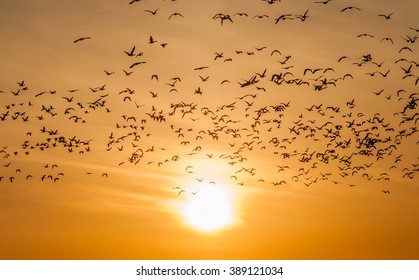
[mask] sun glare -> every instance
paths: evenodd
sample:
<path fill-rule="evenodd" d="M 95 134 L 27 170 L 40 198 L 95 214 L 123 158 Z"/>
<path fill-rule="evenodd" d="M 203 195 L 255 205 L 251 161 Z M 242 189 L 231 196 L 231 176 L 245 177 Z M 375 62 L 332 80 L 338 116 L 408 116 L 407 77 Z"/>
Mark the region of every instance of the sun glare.
<path fill-rule="evenodd" d="M 222 229 L 230 225 L 233 220 L 233 205 L 231 195 L 225 188 L 212 186 L 207 186 L 192 197 L 185 203 L 184 210 L 184 215 L 189 225 L 201 231 L 210 232 Z"/>

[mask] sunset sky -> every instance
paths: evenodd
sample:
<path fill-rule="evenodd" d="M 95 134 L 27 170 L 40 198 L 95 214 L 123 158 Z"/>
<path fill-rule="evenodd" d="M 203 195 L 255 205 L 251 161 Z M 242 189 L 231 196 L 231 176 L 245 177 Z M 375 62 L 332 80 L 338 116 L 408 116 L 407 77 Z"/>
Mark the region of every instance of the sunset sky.
<path fill-rule="evenodd" d="M 391 1 L 387 0 L 272 1 L 151 0 L 35 1 L 24 0 L 0 2 L 0 224 L 0 259 L 419 259 L 419 139 L 418 134 L 419 106 L 419 2 L 414 0 Z"/>

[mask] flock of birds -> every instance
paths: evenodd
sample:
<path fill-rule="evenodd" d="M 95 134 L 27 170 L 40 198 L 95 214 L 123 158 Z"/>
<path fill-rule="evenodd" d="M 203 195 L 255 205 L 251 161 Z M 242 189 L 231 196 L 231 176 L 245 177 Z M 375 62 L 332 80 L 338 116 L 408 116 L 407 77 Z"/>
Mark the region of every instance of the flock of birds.
<path fill-rule="evenodd" d="M 24 183 L 31 180 L 58 183 L 66 177 L 64 164 L 53 162 L 38 163 L 38 171 L 31 173 L 27 167 L 32 156 L 64 153 L 84 159 L 94 151 L 101 153 L 115 153 L 119 159 L 113 164 L 119 168 L 155 168 L 154 172 L 161 172 L 162 168 L 177 166 L 198 183 L 218 184 L 213 178 L 204 178 L 192 163 L 196 158 L 210 165 L 212 160 L 225 165 L 230 172 L 228 180 L 239 186 L 262 184 L 283 188 L 287 185 L 299 185 L 307 187 L 327 183 L 355 187 L 359 181 L 372 182 L 381 187 L 380 192 L 390 195 L 388 180 L 417 180 L 419 165 L 418 144 L 419 94 L 416 90 L 419 82 L 418 63 L 415 48 L 419 33 L 419 28 L 407 26 L 399 38 L 379 38 L 380 43 L 388 43 L 398 59 L 394 61 L 378 61 L 379 51 L 373 50 L 358 57 L 352 57 L 343 53 L 333 64 L 322 67 L 295 64 L 293 55 L 271 46 L 256 46 L 236 50 L 232 52 L 214 50 L 206 65 L 197 65 L 191 69 L 188 76 L 165 77 L 166 73 L 154 73 L 147 78 L 155 84 L 155 88 L 126 87 L 116 91 L 108 89 L 113 76 L 127 79 L 142 71 L 141 67 L 153 63 L 144 49 L 146 45 L 157 45 L 159 51 L 169 51 L 171 42 L 160 42 L 151 34 L 143 46 L 132 45 L 121 51 L 121 59 L 126 59 L 126 68 L 118 70 L 104 69 L 104 83 L 86 88 L 73 88 L 62 92 L 52 89 L 36 92 L 31 89 L 32 84 L 24 80 L 17 81 L 15 89 L 0 90 L 0 129 L 7 127 L 19 127 L 21 142 L 9 144 L 6 136 L 0 138 L 0 185 Z M 365 94 L 381 103 L 387 102 L 392 105 L 380 111 L 362 110 L 362 101 L 355 96 L 342 95 L 339 104 L 330 101 L 328 96 L 338 91 L 346 83 L 353 83 L 358 79 L 366 79 L 378 89 Z M 227 63 L 241 62 L 253 57 L 271 60 L 277 67 L 259 67 L 239 80 L 213 78 L 212 69 L 219 69 Z M 311 8 L 300 14 L 283 14 L 278 17 L 266 14 L 250 16 L 245 11 L 232 14 L 220 13 L 207 17 L 220 22 L 215 28 L 223 28 L 228 24 L 236 24 L 236 17 L 271 20 L 273 24 L 294 20 L 310 24 Z M 306 94 L 322 94 L 323 101 L 302 106 L 300 100 L 293 111 L 294 100 L 276 93 L 282 90 L 296 90 Z M 106 137 L 88 138 L 84 137 L 94 119 L 110 119 Z M 75 45 L 94 44 L 95 36 L 91 35 L 72 40 Z M 181 20 L 188 16 L 183 13 L 172 10 L 164 20 Z M 397 90 L 379 86 L 388 78 L 397 79 Z M 349 6 L 338 9 L 337 13 L 362 12 L 362 7 Z M 395 15 L 390 13 L 377 13 L 377 20 L 391 21 Z M 79 134 L 74 135 L 64 129 L 58 129 L 59 125 L 75 126 Z M 144 8 L 144 13 L 158 17 L 161 9 Z M 97 175 L 105 180 L 113 174 L 105 169 Z M 173 190 L 180 194 L 190 192 L 174 183 Z M 356 36 L 358 40 L 374 38 L 372 34 L 364 33 Z M 269 5 L 280 4 L 281 0 L 259 0 Z M 223 104 L 214 106 L 204 98 L 216 99 Z M 316 8 L 334 1 L 314 1 Z M 188 79 L 197 81 L 193 89 L 182 85 L 189 84 Z M 399 152 L 410 145 L 410 155 Z M 132 0 L 128 4 L 142 5 L 140 0 Z M 220 96 L 213 92 L 214 87 L 225 94 Z M 255 163 L 261 158 L 269 159 L 267 163 Z M 170 145 L 159 144 L 167 138 Z M 85 175 L 96 175 L 92 170 Z M 352 70 L 342 72 L 342 68 Z"/>

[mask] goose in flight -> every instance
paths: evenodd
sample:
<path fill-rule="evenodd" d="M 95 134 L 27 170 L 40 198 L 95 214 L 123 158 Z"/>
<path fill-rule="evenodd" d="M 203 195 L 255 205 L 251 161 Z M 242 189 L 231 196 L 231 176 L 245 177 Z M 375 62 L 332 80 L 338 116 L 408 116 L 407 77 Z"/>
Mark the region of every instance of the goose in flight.
<path fill-rule="evenodd" d="M 248 17 L 248 14 L 246 13 L 236 13 L 232 16 L 236 16 L 236 15 L 240 16 L 244 16 Z"/>
<path fill-rule="evenodd" d="M 349 10 L 355 9 L 356 10 L 362 10 L 360 8 L 352 6 L 349 6 L 344 8 L 340 11 L 343 12 Z"/>
<path fill-rule="evenodd" d="M 200 67 L 194 68 L 194 70 L 201 70 L 209 68 L 209 66 L 204 66 Z"/>
<path fill-rule="evenodd" d="M 129 72 L 123 69 L 123 71 L 127 77 L 128 76 L 130 75 L 134 72 L 132 71 Z"/>
<path fill-rule="evenodd" d="M 261 0 L 268 3 L 269 4 L 274 4 L 275 2 L 279 2 L 282 0 Z"/>
<path fill-rule="evenodd" d="M 285 14 L 280 16 L 276 19 L 275 20 L 275 24 L 279 24 L 277 23 L 281 20 L 285 20 L 288 19 L 293 20 L 293 18 L 288 18 L 293 15 L 291 14 Z"/>
<path fill-rule="evenodd" d="M 147 62 L 136 62 L 132 64 L 129 68 L 132 68 L 138 65 L 146 63 Z"/>
<path fill-rule="evenodd" d="M 302 15 L 296 15 L 295 17 L 301 20 L 301 21 L 305 21 L 309 16 L 307 15 L 309 10 L 305 10 L 307 11 Z"/>
<path fill-rule="evenodd" d="M 233 22 L 230 16 L 231 15 L 226 15 L 221 13 L 216 14 L 215 17 L 214 15 L 212 19 L 214 20 L 219 19 L 221 19 L 221 25 L 223 25 L 223 23 L 225 20 L 229 20 L 232 24 Z"/>
<path fill-rule="evenodd" d="M 391 39 L 392 38 L 387 37 L 383 38 L 380 42 L 387 41 L 392 42 L 390 43 L 394 44 L 393 40 Z"/>
<path fill-rule="evenodd" d="M 181 14 L 177 12 L 174 13 L 172 13 L 169 17 L 168 19 L 169 21 L 172 17 L 176 16 L 184 18 L 182 17 L 185 17 Z"/>
<path fill-rule="evenodd" d="M 116 72 L 110 72 L 106 70 L 103 71 L 105 72 L 107 76 L 114 74 Z"/>
<path fill-rule="evenodd" d="M 377 15 L 383 17 L 388 20 L 389 20 L 394 13 L 391 13 L 387 15 L 383 14 L 382 14 Z"/>
<path fill-rule="evenodd" d="M 326 0 L 324 1 L 317 1 L 313 3 L 322 4 L 327 4 L 333 0 Z"/>
<path fill-rule="evenodd" d="M 269 18 L 269 16 L 265 14 L 261 15 L 256 15 L 252 18 L 256 18 L 261 19 L 265 17 Z"/>
<path fill-rule="evenodd" d="M 149 44 L 152 44 L 157 42 L 156 39 L 155 41 L 151 35 L 149 38 Z"/>
<path fill-rule="evenodd" d="M 75 43 L 83 41 L 89 39 L 91 39 L 91 37 L 83 37 L 79 38 L 73 41 L 75 42 L 72 43 Z"/>
<path fill-rule="evenodd" d="M 151 10 L 145 10 L 145 12 L 148 12 L 152 14 L 152 15 L 156 15 L 156 14 L 159 9 L 158 7 L 157 9 L 153 11 Z"/>
<path fill-rule="evenodd" d="M 124 51 L 128 56 L 134 56 L 135 54 L 134 53 L 136 46 L 133 46 L 133 47 L 130 52 Z"/>

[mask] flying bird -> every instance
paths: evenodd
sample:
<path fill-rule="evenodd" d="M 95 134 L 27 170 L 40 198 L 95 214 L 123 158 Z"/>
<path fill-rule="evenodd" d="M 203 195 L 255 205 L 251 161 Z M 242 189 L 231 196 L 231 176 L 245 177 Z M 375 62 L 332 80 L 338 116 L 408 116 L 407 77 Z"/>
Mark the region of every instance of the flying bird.
<path fill-rule="evenodd" d="M 275 24 L 279 24 L 277 23 L 282 20 L 288 20 L 286 19 L 293 20 L 293 18 L 291 18 L 292 14 L 284 14 L 282 15 L 281 15 L 277 18 L 275 20 Z"/>
<path fill-rule="evenodd" d="M 305 21 L 309 16 L 307 15 L 309 11 L 310 10 L 306 10 L 306 12 L 302 15 L 295 15 L 295 18 L 297 18 L 301 20 L 301 21 Z"/>
<path fill-rule="evenodd" d="M 74 41 L 73 43 L 75 43 L 90 39 L 92 38 L 90 37 L 81 37 L 75 40 Z"/>
<path fill-rule="evenodd" d="M 153 44 L 157 42 L 156 39 L 155 41 L 151 35 L 149 38 L 149 44 Z"/>
<path fill-rule="evenodd" d="M 316 1 L 313 3 L 323 4 L 327 4 L 333 0 L 326 0 L 324 1 Z"/>
<path fill-rule="evenodd" d="M 391 13 L 387 15 L 383 14 L 382 14 L 377 15 L 385 18 L 385 19 L 389 20 L 393 14 L 394 13 Z"/>
<path fill-rule="evenodd" d="M 148 12 L 152 14 L 152 15 L 156 15 L 156 14 L 159 9 L 158 7 L 157 9 L 153 11 L 151 10 L 145 10 L 145 12 Z"/>
<path fill-rule="evenodd" d="M 173 17 L 177 16 L 178 17 L 183 17 L 181 18 L 185 17 L 181 14 L 177 12 L 175 12 L 171 14 L 168 19 L 169 20 Z"/>
<path fill-rule="evenodd" d="M 233 16 L 239 15 L 237 16 L 243 16 L 248 17 L 248 14 L 246 13 L 235 13 Z"/>
<path fill-rule="evenodd" d="M 214 15 L 212 19 L 214 20 L 219 19 L 221 20 L 221 25 L 223 25 L 223 22 L 226 20 L 230 21 L 232 24 L 233 22 L 230 16 L 231 15 L 221 14 L 223 13 L 219 13 L 215 15 Z"/>
<path fill-rule="evenodd" d="M 106 70 L 103 71 L 107 74 L 106 75 L 110 76 L 108 75 L 111 75 L 115 73 L 116 72 L 110 72 Z"/>
<path fill-rule="evenodd" d="M 132 68 L 138 65 L 144 64 L 147 62 L 143 61 L 140 61 L 142 62 L 136 62 L 132 64 L 129 68 Z"/>
<path fill-rule="evenodd" d="M 262 18 L 269 18 L 269 15 L 264 14 L 262 15 L 256 15 L 252 18 L 264 19 Z"/>
<path fill-rule="evenodd" d="M 129 56 L 135 56 L 135 52 L 134 54 L 136 46 L 133 46 L 133 47 L 130 52 L 124 50 L 124 54 L 125 53 Z"/>
<path fill-rule="evenodd" d="M 362 10 L 360 8 L 352 6 L 349 6 L 344 8 L 340 11 L 343 12 L 349 10 Z"/>

